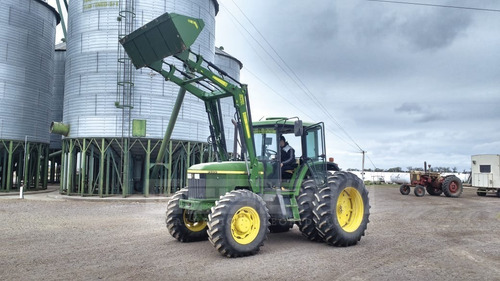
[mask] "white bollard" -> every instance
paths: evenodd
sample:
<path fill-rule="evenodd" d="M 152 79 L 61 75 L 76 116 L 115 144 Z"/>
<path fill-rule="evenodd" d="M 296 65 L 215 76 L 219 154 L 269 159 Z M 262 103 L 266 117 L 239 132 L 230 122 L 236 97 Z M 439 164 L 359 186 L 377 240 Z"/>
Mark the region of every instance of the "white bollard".
<path fill-rule="evenodd" d="M 24 187 L 24 183 L 22 182 L 21 181 L 19 197 L 20 199 L 24 199 L 24 193 L 23 191 Z"/>

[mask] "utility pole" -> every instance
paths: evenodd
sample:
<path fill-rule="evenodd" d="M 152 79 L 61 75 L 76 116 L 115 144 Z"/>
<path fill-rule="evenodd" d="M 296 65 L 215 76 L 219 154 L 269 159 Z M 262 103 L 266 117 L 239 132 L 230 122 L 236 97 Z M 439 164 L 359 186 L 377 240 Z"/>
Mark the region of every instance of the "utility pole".
<path fill-rule="evenodd" d="M 364 173 L 365 167 L 365 157 L 366 151 L 362 150 L 363 157 L 362 158 L 362 171 L 361 173 L 362 177 L 363 182 L 364 180 L 365 171 Z"/>

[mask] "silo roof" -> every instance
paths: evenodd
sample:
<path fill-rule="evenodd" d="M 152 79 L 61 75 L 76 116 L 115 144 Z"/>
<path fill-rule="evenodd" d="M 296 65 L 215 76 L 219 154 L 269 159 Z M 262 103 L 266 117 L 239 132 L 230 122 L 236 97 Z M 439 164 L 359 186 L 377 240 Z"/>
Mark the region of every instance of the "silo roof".
<path fill-rule="evenodd" d="M 55 46 L 55 51 L 66 51 L 66 42 L 61 42 L 63 43 L 60 43 L 56 45 Z"/>
<path fill-rule="evenodd" d="M 215 15 L 217 15 L 219 11 L 219 5 L 217 0 L 212 0 L 214 4 L 215 8 Z"/>
<path fill-rule="evenodd" d="M 244 68 L 243 67 L 243 65 L 241 61 L 224 51 L 223 47 L 216 47 L 215 50 L 216 54 L 224 56 L 236 61 L 240 66 L 240 69 Z"/>

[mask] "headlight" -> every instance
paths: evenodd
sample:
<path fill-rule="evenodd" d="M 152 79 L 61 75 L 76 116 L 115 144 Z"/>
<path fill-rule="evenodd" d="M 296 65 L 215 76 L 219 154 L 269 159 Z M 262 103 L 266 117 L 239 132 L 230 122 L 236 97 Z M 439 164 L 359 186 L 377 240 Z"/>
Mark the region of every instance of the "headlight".
<path fill-rule="evenodd" d="M 189 173 L 188 176 L 189 179 L 200 179 L 200 174 L 194 173 Z"/>

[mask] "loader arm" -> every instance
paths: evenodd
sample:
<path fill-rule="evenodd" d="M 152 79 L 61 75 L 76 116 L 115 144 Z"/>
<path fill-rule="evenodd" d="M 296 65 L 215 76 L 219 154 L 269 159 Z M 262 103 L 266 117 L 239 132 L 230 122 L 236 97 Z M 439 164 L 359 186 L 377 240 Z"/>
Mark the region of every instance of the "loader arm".
<path fill-rule="evenodd" d="M 189 47 L 196 39 L 204 25 L 201 19 L 192 18 L 176 14 L 166 13 L 121 39 L 121 43 L 136 68 L 147 67 L 160 74 L 167 80 L 174 83 L 203 101 L 209 119 L 211 138 L 219 161 L 229 161 L 226 146 L 220 104 L 220 100 L 224 98 L 232 98 L 236 113 L 237 122 L 242 125 L 240 133 L 246 153 L 245 159 L 249 162 L 247 166 L 250 184 L 255 191 L 258 187 L 258 180 L 260 176 L 257 169 L 258 164 L 255 149 L 247 85 L 241 84 L 201 56 L 190 51 Z M 166 134 L 162 144 L 169 143 L 171 134 L 168 130 L 173 130 L 177 116 L 171 116 Z M 175 66 L 173 60 L 168 62 L 163 59 L 172 56 L 183 63 L 185 70 L 180 70 Z M 182 96 L 180 103 L 175 105 L 180 107 L 182 100 Z"/>

